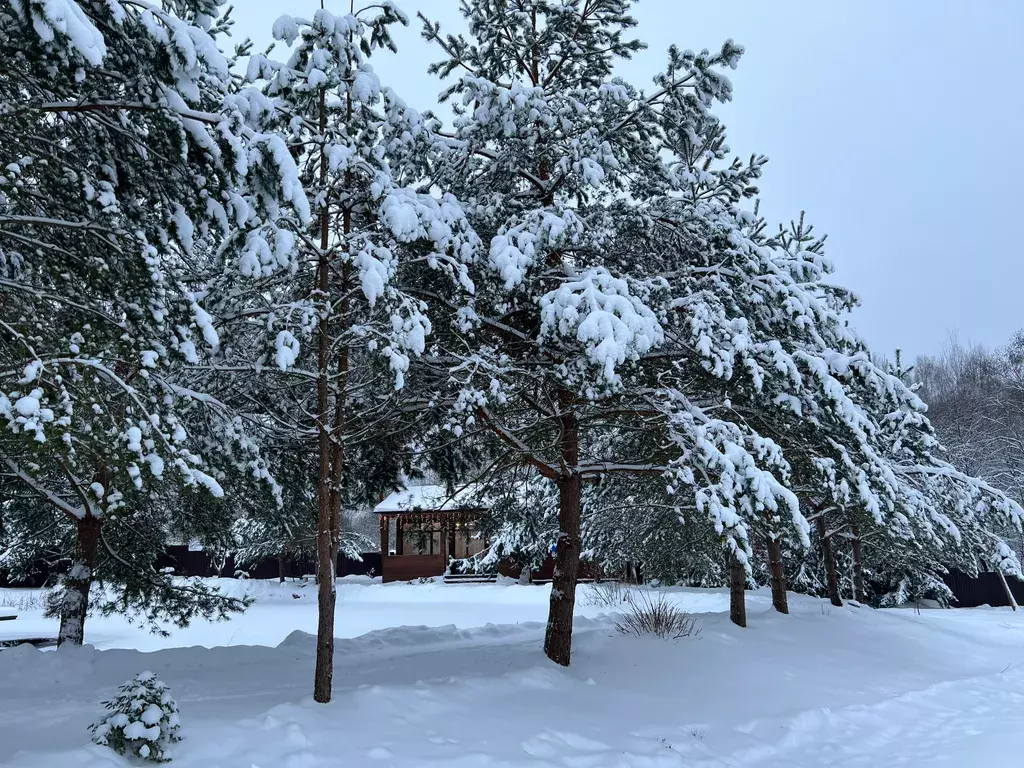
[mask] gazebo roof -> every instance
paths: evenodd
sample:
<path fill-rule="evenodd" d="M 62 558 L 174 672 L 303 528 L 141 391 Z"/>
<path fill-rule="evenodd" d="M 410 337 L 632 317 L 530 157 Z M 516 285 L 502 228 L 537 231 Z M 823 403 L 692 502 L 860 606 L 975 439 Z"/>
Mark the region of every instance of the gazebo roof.
<path fill-rule="evenodd" d="M 486 508 L 474 496 L 474 488 L 459 489 L 453 494 L 448 491 L 446 487 L 438 485 L 422 485 L 394 491 L 373 509 L 378 514 L 396 514 L 422 512 L 437 512 L 479 510 Z"/>

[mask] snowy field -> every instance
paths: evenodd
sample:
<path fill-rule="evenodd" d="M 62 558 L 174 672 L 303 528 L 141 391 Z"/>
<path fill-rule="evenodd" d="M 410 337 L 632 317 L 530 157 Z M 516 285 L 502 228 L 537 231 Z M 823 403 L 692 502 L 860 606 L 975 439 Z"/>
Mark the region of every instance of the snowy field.
<path fill-rule="evenodd" d="M 349 579 L 340 585 L 334 703 L 316 706 L 310 699 L 314 649 L 315 594 L 312 586 L 225 582 L 233 589 L 249 589 L 258 600 L 248 613 L 229 623 L 195 625 L 166 639 L 144 634 L 117 617 L 88 619 L 86 639 L 96 647 L 54 652 L 23 648 L 0 652 L 0 765 L 22 768 L 94 768 L 130 765 L 108 750 L 90 745 L 86 728 L 119 683 L 148 668 L 169 684 L 180 706 L 184 741 L 175 747 L 173 765 L 182 768 L 389 768 L 599 768 L 891 766 L 1020 766 L 1024 713 L 1024 614 L 1002 609 L 939 611 L 837 609 L 816 600 L 792 596 L 792 616 L 775 615 L 765 593 L 748 594 L 748 630 L 729 624 L 726 593 L 708 590 L 671 590 L 672 598 L 697 615 L 700 636 L 672 642 L 619 636 L 600 608 L 580 604 L 572 668 L 560 669 L 547 662 L 540 650 L 548 589 L 513 585 L 391 585 Z M 25 591 L 0 590 L 0 605 L 21 605 L 17 622 L 0 622 L 0 634 L 13 632 L 15 624 L 54 632 Z"/>

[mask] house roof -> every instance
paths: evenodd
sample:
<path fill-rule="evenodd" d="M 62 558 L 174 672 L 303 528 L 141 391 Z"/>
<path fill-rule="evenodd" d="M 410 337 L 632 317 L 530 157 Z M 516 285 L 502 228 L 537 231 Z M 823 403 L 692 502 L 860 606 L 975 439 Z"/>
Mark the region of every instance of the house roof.
<path fill-rule="evenodd" d="M 482 509 L 483 505 L 474 497 L 473 489 L 459 489 L 453 494 L 448 491 L 446 487 L 438 485 L 422 485 L 394 491 L 374 508 L 374 512 L 381 514 L 394 514 L 417 511 L 451 511 L 473 509 Z"/>

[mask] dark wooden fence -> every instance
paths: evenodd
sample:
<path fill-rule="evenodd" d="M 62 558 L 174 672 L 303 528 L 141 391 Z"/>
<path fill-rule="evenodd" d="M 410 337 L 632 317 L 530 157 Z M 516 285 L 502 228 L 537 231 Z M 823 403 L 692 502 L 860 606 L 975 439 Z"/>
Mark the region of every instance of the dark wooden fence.
<path fill-rule="evenodd" d="M 157 559 L 157 568 L 171 568 L 176 575 L 195 577 L 235 577 L 240 570 L 252 579 L 270 579 L 279 577 L 283 566 L 277 559 L 268 559 L 237 570 L 232 557 L 220 561 L 205 551 L 192 551 L 186 546 L 173 546 Z M 996 573 L 982 573 L 975 577 L 952 569 L 943 579 L 955 596 L 955 607 L 967 608 L 988 605 L 996 607 L 1010 605 L 1002 583 Z M 382 571 L 381 555 L 378 551 L 361 554 L 362 560 L 354 560 L 339 554 L 337 569 L 338 576 L 357 575 L 381 576 Z M 30 578 L 19 581 L 5 579 L 5 574 L 0 570 L 0 586 L 37 588 L 54 583 L 61 571 L 50 569 L 43 563 L 32 569 Z M 285 578 L 297 578 L 315 573 L 315 561 L 310 558 L 286 558 L 283 564 Z M 1024 605 L 1024 583 L 1013 578 L 1007 578 L 1007 583 L 1018 604 Z M 550 565 L 546 563 L 534 576 L 542 580 L 550 579 Z M 594 577 L 599 574 L 581 571 L 581 578 Z M 502 571 L 504 575 L 518 576 L 518 568 L 514 574 Z"/>
<path fill-rule="evenodd" d="M 190 551 L 188 547 L 168 547 L 165 554 L 158 557 L 157 568 L 173 568 L 175 575 L 207 577 L 233 577 L 238 573 L 244 573 L 248 578 L 257 579 L 277 578 L 282 575 L 289 579 L 315 574 L 316 562 L 313 558 L 298 557 L 279 559 L 273 558 L 237 567 L 233 557 L 219 560 L 206 551 Z M 352 559 L 342 555 L 338 555 L 337 576 L 360 575 L 381 576 L 381 557 L 379 552 L 361 553 L 361 560 Z"/>
<path fill-rule="evenodd" d="M 161 570 L 170 568 L 175 575 L 193 577 L 233 577 L 242 572 L 249 578 L 258 579 L 278 578 L 282 573 L 287 578 L 297 578 L 315 573 L 316 560 L 304 558 L 285 558 L 283 563 L 275 558 L 262 561 L 237 568 L 233 557 L 217 558 L 206 551 L 194 551 L 185 546 L 171 546 L 162 554 L 157 557 L 156 567 Z M 381 556 L 378 552 L 361 553 L 361 561 L 338 555 L 337 572 L 338 576 L 359 575 L 381 576 Z M 30 577 L 23 580 L 11 579 L 5 582 L 0 572 L 0 586 L 37 588 L 53 584 L 65 569 L 50 568 L 43 562 L 32 569 Z"/>
<path fill-rule="evenodd" d="M 956 600 L 954 606 L 968 608 L 984 605 L 997 606 L 1008 606 L 1009 602 L 1001 579 L 997 573 L 980 573 L 976 578 L 957 570 L 951 570 L 943 579 L 953 593 Z M 1024 604 L 1024 583 L 1008 576 L 1006 582 L 1018 604 Z"/>

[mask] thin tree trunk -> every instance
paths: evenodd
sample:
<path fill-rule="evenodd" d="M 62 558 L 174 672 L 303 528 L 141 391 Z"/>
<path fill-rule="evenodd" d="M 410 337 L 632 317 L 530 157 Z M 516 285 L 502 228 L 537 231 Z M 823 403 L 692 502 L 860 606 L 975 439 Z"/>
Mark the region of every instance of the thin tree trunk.
<path fill-rule="evenodd" d="M 862 546 L 858 528 L 855 524 L 851 524 L 851 543 L 853 566 L 853 579 L 855 600 L 860 603 L 867 604 L 867 597 L 864 583 L 862 553 Z"/>
<path fill-rule="evenodd" d="M 336 563 L 340 546 L 342 497 L 344 479 L 345 443 L 348 419 L 347 389 L 349 374 L 349 349 L 344 340 L 339 349 L 334 417 L 332 435 L 331 472 L 332 541 L 333 559 Z M 340 291 L 342 298 L 339 314 L 340 324 L 336 332 L 342 340 L 349 330 L 350 301 L 349 296 L 350 264 L 347 259 L 343 264 Z M 343 233 L 346 238 L 352 231 L 352 210 L 346 206 L 342 216 Z M 351 121 L 353 113 L 351 94 L 347 94 L 347 119 Z M 351 172 L 345 171 L 345 188 L 349 189 L 353 185 Z M 324 234 L 324 243 L 328 242 Z"/>
<path fill-rule="evenodd" d="M 730 556 L 730 618 L 733 623 L 741 627 L 747 627 L 745 604 L 746 572 L 743 565 L 735 556 Z"/>
<path fill-rule="evenodd" d="M 6 588 L 9 583 L 9 570 L 4 566 L 0 564 L 0 588 Z M 3 513 L 4 509 L 4 505 L 0 504 L 0 542 L 4 542 L 4 518 Z M 0 488 L 4 488 L 2 484 L 0 484 Z"/>
<path fill-rule="evenodd" d="M 560 448 L 563 465 L 570 474 L 558 481 L 559 499 L 559 537 L 557 543 L 547 626 L 544 645 L 545 654 L 554 662 L 563 666 L 569 666 L 571 655 L 572 625 L 579 568 L 580 550 L 580 530 L 581 478 L 576 470 L 579 458 L 579 428 L 575 415 L 570 413 L 559 418 L 561 427 Z M 562 408 L 571 408 L 571 399 L 561 396 Z"/>
<path fill-rule="evenodd" d="M 340 548 L 341 526 L 342 491 L 344 482 L 344 466 L 345 456 L 344 443 L 347 420 L 346 388 L 348 372 L 348 349 L 343 345 L 338 366 L 338 377 L 333 424 L 331 435 L 330 483 L 331 495 L 330 505 L 331 509 L 330 529 L 332 560 L 336 565 Z"/>
<path fill-rule="evenodd" d="M 1000 569 L 997 573 L 1005 592 L 1009 604 L 1013 611 L 1017 611 L 1017 603 L 1014 597 L 1004 574 Z"/>
<path fill-rule="evenodd" d="M 284 553 L 280 553 L 278 557 L 279 584 L 285 583 L 285 557 Z"/>
<path fill-rule="evenodd" d="M 768 538 L 769 568 L 771 579 L 772 600 L 774 608 L 782 614 L 789 614 L 788 604 L 787 585 L 783 563 L 781 542 L 772 536 Z"/>
<path fill-rule="evenodd" d="M 84 625 L 89 606 L 89 594 L 93 578 L 101 525 L 101 519 L 89 514 L 76 521 L 76 539 L 75 556 L 71 569 L 64 580 L 63 593 L 60 609 L 60 624 L 58 636 L 58 647 L 67 644 L 81 646 L 84 642 Z"/>
<path fill-rule="evenodd" d="M 536 87 L 540 85 L 540 49 L 537 41 L 538 37 L 538 17 L 536 4 L 534 4 L 532 10 L 531 24 L 534 43 L 531 48 L 531 69 L 530 74 L 532 85 Z"/>
<path fill-rule="evenodd" d="M 317 328 L 318 358 L 317 396 L 318 458 L 318 522 L 316 543 L 317 549 L 318 613 L 317 647 L 314 682 L 314 700 L 324 704 L 331 700 L 333 677 L 335 599 L 335 562 L 334 558 L 331 474 L 332 452 L 329 407 L 329 358 L 331 345 L 327 298 L 329 294 L 329 219 L 325 200 L 320 213 L 321 242 L 318 257 L 318 287 L 323 305 Z M 326 91 L 320 90 L 320 131 L 322 136 L 326 131 Z M 326 153 L 321 152 L 321 183 L 326 187 L 328 167 Z"/>
<path fill-rule="evenodd" d="M 827 535 L 827 531 L 823 512 L 819 513 L 815 523 L 820 543 L 822 557 L 826 568 L 828 594 L 832 604 L 837 607 L 842 607 L 842 602 L 839 590 L 836 565 L 830 539 Z"/>

